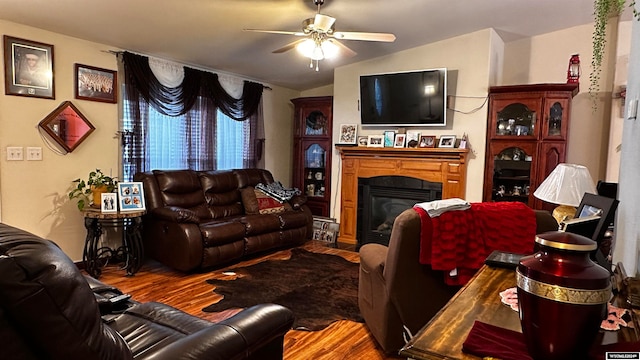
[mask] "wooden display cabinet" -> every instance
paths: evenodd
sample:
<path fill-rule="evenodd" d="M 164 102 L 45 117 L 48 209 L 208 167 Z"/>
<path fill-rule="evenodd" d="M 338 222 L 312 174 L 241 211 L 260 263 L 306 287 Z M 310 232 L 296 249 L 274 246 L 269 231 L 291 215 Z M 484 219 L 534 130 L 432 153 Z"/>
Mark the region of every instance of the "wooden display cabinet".
<path fill-rule="evenodd" d="M 570 116 L 571 100 L 579 91 L 578 84 L 532 84 L 528 85 L 499 86 L 490 88 L 487 133 L 487 141 L 483 195 L 483 201 L 520 201 L 535 209 L 553 209 L 551 205 L 543 202 L 532 195 L 534 191 L 558 164 L 565 161 Z"/>
<path fill-rule="evenodd" d="M 295 106 L 294 118 L 293 178 L 292 182 L 293 186 L 301 190 L 307 197 L 307 204 L 314 215 L 328 217 L 330 206 L 330 183 L 332 144 L 332 97 L 304 97 L 290 100 Z"/>

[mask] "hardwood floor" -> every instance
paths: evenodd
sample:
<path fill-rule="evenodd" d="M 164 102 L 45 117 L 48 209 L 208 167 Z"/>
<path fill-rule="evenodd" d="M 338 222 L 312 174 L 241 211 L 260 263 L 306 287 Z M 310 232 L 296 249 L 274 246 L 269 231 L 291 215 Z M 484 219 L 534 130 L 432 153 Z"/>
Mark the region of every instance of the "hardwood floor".
<path fill-rule="evenodd" d="M 111 265 L 104 268 L 100 280 L 106 283 L 120 288 L 123 292 L 131 294 L 133 299 L 140 302 L 155 301 L 165 303 L 195 316 L 214 322 L 222 320 L 236 313 L 238 311 L 229 311 L 221 313 L 205 313 L 201 309 L 214 302 L 217 297 L 213 292 L 214 287 L 205 282 L 208 278 L 230 276 L 221 274 L 224 268 L 202 273 L 186 274 L 171 269 L 151 260 L 147 260 L 141 269 L 135 276 L 129 277 L 117 266 Z M 288 360 L 318 360 L 363 359 L 371 360 L 400 359 L 397 355 L 386 355 L 378 346 L 365 324 L 348 321 L 338 321 L 321 331 L 314 332 L 291 330 L 286 334 L 284 344 L 284 358 Z M 339 249 L 328 247 L 323 242 L 309 241 L 301 247 L 311 251 L 339 255 L 352 262 L 359 262 L 358 253 L 348 250 L 353 248 L 343 246 Z M 229 266 L 249 265 L 268 259 L 287 259 L 290 255 L 290 250 L 283 250 Z"/>

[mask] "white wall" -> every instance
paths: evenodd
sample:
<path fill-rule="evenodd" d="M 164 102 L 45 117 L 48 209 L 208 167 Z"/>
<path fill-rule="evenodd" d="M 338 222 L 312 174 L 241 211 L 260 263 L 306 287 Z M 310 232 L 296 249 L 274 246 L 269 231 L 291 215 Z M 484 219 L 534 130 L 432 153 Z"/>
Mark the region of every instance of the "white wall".
<path fill-rule="evenodd" d="M 640 175 L 640 125 L 637 118 L 625 118 L 623 122 L 623 128 L 621 154 L 621 163 L 619 177 L 619 195 L 620 203 L 618 208 L 615 232 L 615 244 L 613 258 L 614 264 L 622 260 L 629 276 L 640 275 L 639 261 L 640 253 L 639 243 L 640 239 L 640 224 L 639 220 L 640 202 L 640 188 L 637 183 Z M 633 20 L 632 24 L 631 47 L 629 58 L 627 89 L 627 101 L 638 101 L 640 97 L 640 22 Z M 640 5 L 636 4 L 636 10 L 640 10 Z"/>
<path fill-rule="evenodd" d="M 331 85 L 324 86 L 312 89 L 305 90 L 300 93 L 300 97 L 304 97 L 325 96 L 333 96 L 333 91 L 334 87 L 332 83 Z"/>
<path fill-rule="evenodd" d="M 492 65 L 491 60 L 491 49 L 499 53 L 501 48 L 500 40 L 491 28 L 396 53 L 391 55 L 337 68 L 334 73 L 334 131 L 333 138 L 338 139 L 339 124 L 352 123 L 360 124 L 360 115 L 358 110 L 359 90 L 359 75 L 368 74 L 448 67 L 449 92 L 454 98 L 454 109 L 465 112 L 482 105 L 487 93 Z M 472 201 L 481 201 L 483 180 L 487 105 L 475 112 L 470 114 L 448 111 L 447 128 L 433 127 L 418 128 L 424 135 L 455 135 L 460 137 L 467 132 L 473 152 L 469 154 L 466 194 L 466 198 Z M 340 208 L 340 181 L 339 170 L 341 165 L 339 154 L 334 148 L 332 166 L 332 201 L 331 216 L 339 218 Z M 385 129 L 359 126 L 358 135 L 382 134 Z"/>
<path fill-rule="evenodd" d="M 2 155 L 0 161 L 0 189 L 3 222 L 51 239 L 58 243 L 73 260 L 81 259 L 85 232 L 82 217 L 74 202 L 68 200 L 67 195 L 72 180 L 81 177 L 85 178 L 90 170 L 100 168 L 107 173 L 118 174 L 118 141 L 115 135 L 118 128 L 117 105 L 74 99 L 74 62 L 114 70 L 118 70 L 115 55 L 103 52 L 110 47 L 0 20 L 0 32 L 7 35 L 53 45 L 54 63 L 55 100 L 4 95 L 5 91 L 0 89 L 0 147 Z M 41 137 L 37 127 L 38 123 L 65 100 L 71 101 L 97 129 L 69 155 L 59 155 L 48 148 L 46 140 Z M 42 146 L 43 161 L 6 161 L 6 146 Z"/>
<path fill-rule="evenodd" d="M 263 92 L 263 103 L 265 127 L 265 168 L 270 170 L 276 180 L 281 181 L 284 186 L 291 186 L 292 175 L 293 126 L 294 109 L 290 99 L 299 97 L 300 93 L 297 91 L 276 86 L 271 86 L 274 90 Z"/>
<path fill-rule="evenodd" d="M 627 85 L 632 26 L 632 21 L 625 21 L 619 23 L 616 51 L 615 72 L 612 89 L 612 102 L 610 114 L 610 128 L 609 133 L 606 172 L 604 180 L 611 182 L 618 182 L 619 178 L 621 155 L 621 146 L 624 121 L 624 105 L 623 99 L 618 96 L 622 85 Z"/>
<path fill-rule="evenodd" d="M 72 181 L 77 178 L 86 178 L 89 171 L 98 168 L 117 176 L 120 154 L 116 132 L 118 128 L 118 105 L 74 99 L 73 75 L 74 63 L 78 63 L 117 71 L 116 57 L 103 50 L 120 50 L 107 45 L 95 43 L 5 21 L 0 21 L 0 33 L 54 46 L 55 100 L 4 95 L 5 91 L 0 88 L 0 212 L 2 222 L 28 231 L 56 242 L 75 261 L 81 260 L 84 241 L 86 234 L 82 217 L 74 202 L 70 202 L 67 197 Z M 266 168 L 271 170 L 276 178 L 288 184 L 291 178 L 292 130 L 293 109 L 288 99 L 300 96 L 298 91 L 272 86 L 273 90 L 264 92 L 264 109 L 266 141 L 265 160 Z M 49 149 L 46 141 L 39 135 L 37 124 L 65 100 L 72 101 L 97 129 L 75 151 L 66 155 L 59 155 Z M 6 161 L 6 146 L 38 146 L 43 148 L 43 161 Z M 5 87 L 3 78 L 0 86 Z"/>

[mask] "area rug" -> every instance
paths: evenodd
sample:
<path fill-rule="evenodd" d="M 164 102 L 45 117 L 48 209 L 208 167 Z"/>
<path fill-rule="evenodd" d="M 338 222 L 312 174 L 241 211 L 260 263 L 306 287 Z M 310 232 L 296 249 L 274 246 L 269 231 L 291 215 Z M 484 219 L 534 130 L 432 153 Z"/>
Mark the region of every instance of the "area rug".
<path fill-rule="evenodd" d="M 235 273 L 239 276 L 234 280 L 225 280 L 211 279 L 206 282 L 215 286 L 214 292 L 224 296 L 222 300 L 203 309 L 206 312 L 218 312 L 234 308 L 243 308 L 262 303 L 274 303 L 282 305 L 292 310 L 295 316 L 294 329 L 301 330 L 315 331 L 323 329 L 333 322 L 342 319 L 360 322 L 364 322 L 358 307 L 357 295 L 359 264 L 350 262 L 339 256 L 309 252 L 303 249 L 293 248 L 290 260 L 273 260 L 265 261 L 249 266 L 224 270 Z"/>

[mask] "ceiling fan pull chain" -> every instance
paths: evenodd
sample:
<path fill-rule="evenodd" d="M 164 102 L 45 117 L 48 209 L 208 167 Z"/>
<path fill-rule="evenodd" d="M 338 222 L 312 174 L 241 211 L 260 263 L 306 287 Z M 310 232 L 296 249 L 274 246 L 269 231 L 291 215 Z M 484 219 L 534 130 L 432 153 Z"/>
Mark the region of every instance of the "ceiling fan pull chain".
<path fill-rule="evenodd" d="M 315 71 L 318 72 L 319 70 L 319 60 L 316 60 L 316 64 Z"/>

